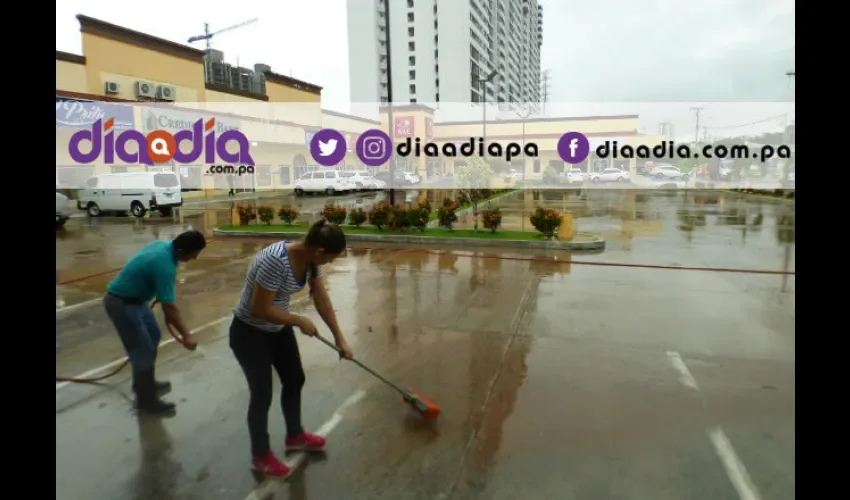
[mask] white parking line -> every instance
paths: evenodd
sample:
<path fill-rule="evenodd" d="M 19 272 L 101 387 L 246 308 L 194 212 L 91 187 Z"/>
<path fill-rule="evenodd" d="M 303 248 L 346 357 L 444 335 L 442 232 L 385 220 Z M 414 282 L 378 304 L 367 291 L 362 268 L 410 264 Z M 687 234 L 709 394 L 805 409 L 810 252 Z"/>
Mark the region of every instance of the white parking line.
<path fill-rule="evenodd" d="M 708 436 L 723 466 L 732 485 L 738 494 L 741 500 L 761 500 L 761 496 L 751 479 L 743 463 L 739 458 L 722 428 L 718 425 L 707 430 Z M 699 393 L 701 392 L 696 381 L 679 353 L 674 351 L 667 351 L 667 355 L 673 367 L 679 374 L 679 380 L 682 385 Z M 707 404 L 700 393 L 700 398 L 704 408 Z"/>
<path fill-rule="evenodd" d="M 59 314 L 90 306 L 102 301 L 102 296 L 97 298 L 82 302 L 59 308 L 56 308 L 56 314 Z"/>
<path fill-rule="evenodd" d="M 679 381 L 685 386 L 694 390 L 699 391 L 699 388 L 696 381 L 692 375 L 678 352 L 671 351 L 667 351 L 667 355 L 671 363 L 680 376 Z"/>
<path fill-rule="evenodd" d="M 364 390 L 359 390 L 348 397 L 345 401 L 334 413 L 331 418 L 317 429 L 316 434 L 326 438 L 342 420 L 345 409 L 359 402 L 366 394 Z M 274 491 L 279 481 L 265 479 L 252 490 L 245 498 L 245 500 L 266 500 L 274 497 Z M 285 463 L 291 470 L 289 477 L 303 464 L 307 456 L 307 452 L 299 452 L 288 457 Z"/>
<path fill-rule="evenodd" d="M 101 366 L 77 375 L 71 378 L 88 378 L 118 366 L 127 361 L 128 357 L 123 357 Z M 206 323 L 190 331 L 190 333 L 194 334 L 198 332 L 217 325 L 225 321 L 232 319 L 233 315 L 228 315 L 216 320 Z M 160 348 L 166 345 L 176 342 L 176 340 L 172 337 L 158 344 Z M 71 384 L 73 382 L 59 382 L 55 385 L 57 391 Z"/>
<path fill-rule="evenodd" d="M 761 497 L 751 479 L 745 467 L 736 453 L 724 431 L 718 426 L 708 431 L 708 434 L 717 454 L 722 462 L 729 478 L 733 486 L 742 500 L 761 500 Z"/>

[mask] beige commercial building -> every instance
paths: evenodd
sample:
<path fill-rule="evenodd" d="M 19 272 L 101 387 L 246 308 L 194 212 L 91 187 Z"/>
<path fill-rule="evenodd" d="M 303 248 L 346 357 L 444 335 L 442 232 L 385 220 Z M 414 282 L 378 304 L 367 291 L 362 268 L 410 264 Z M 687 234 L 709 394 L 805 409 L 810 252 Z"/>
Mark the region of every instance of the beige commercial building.
<path fill-rule="evenodd" d="M 185 184 L 198 188 L 186 193 L 187 198 L 206 195 L 212 191 L 230 189 L 226 176 L 206 175 L 207 165 L 164 165 L 148 166 L 117 163 L 77 164 L 68 154 L 68 142 L 73 132 L 90 126 L 97 116 L 111 116 L 117 130 L 132 129 L 145 133 L 158 129 L 173 132 L 188 128 L 195 121 L 213 115 L 220 130 L 237 129 L 251 140 L 251 153 L 255 161 L 255 175 L 235 179 L 235 189 L 290 190 L 295 178 L 316 167 L 308 151 L 311 135 L 322 128 L 334 128 L 346 134 L 349 152 L 340 166 L 346 169 L 364 168 L 352 149 L 358 135 L 371 128 L 389 129 L 385 110 L 381 110 L 379 122 L 325 110 L 321 106 L 321 87 L 269 71 L 264 72 L 265 90 L 261 95 L 207 82 L 203 51 L 81 15 L 82 56 L 56 51 L 57 140 L 56 155 L 57 182 L 63 185 L 81 185 L 94 173 L 134 171 L 153 168 L 178 170 Z M 633 145 L 653 145 L 663 138 L 638 134 L 638 115 L 507 120 L 486 123 L 487 142 L 537 143 L 539 157 L 515 158 L 511 163 L 529 178 L 540 177 L 548 165 L 562 172 L 564 165 L 556 151 L 557 139 L 566 131 L 581 131 L 594 143 L 611 140 Z M 393 130 L 396 140 L 420 138 L 423 142 L 460 143 L 482 136 L 482 121 L 434 123 L 434 110 L 421 104 L 393 106 Z M 427 178 L 451 174 L 462 158 L 429 157 L 402 158 L 398 164 Z M 610 166 L 635 168 L 635 160 L 603 160 L 590 156 L 582 167 L 595 170 Z"/>

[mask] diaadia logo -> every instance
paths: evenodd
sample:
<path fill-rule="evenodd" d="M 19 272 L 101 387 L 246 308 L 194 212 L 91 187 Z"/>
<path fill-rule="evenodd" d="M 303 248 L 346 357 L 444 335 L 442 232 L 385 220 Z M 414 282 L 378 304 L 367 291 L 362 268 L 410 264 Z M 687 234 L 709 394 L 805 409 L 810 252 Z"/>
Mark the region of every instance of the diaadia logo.
<path fill-rule="evenodd" d="M 190 130 L 180 130 L 173 134 L 164 130 L 154 130 L 146 134 L 133 130 L 127 130 L 117 134 L 113 131 L 114 117 L 106 120 L 99 119 L 92 124 L 91 128 L 78 131 L 71 136 L 68 148 L 71 157 L 76 163 L 86 164 L 95 162 L 103 154 L 103 163 L 110 164 L 115 162 L 116 157 L 122 162 L 131 164 L 138 163 L 149 165 L 161 164 L 171 161 L 184 164 L 197 163 L 203 155 L 203 163 L 210 164 L 217 163 L 217 157 L 221 162 L 230 164 L 255 165 L 249 149 L 250 145 L 246 135 L 236 130 L 227 130 L 218 135 L 215 131 L 215 117 L 204 122 L 200 119 L 194 122 Z M 185 142 L 191 143 L 189 152 L 181 152 L 180 145 Z M 235 153 L 229 151 L 227 146 L 233 142 L 238 148 Z M 128 152 L 128 143 L 135 143 L 134 152 Z M 85 148 L 85 143 L 90 144 L 90 148 Z"/>

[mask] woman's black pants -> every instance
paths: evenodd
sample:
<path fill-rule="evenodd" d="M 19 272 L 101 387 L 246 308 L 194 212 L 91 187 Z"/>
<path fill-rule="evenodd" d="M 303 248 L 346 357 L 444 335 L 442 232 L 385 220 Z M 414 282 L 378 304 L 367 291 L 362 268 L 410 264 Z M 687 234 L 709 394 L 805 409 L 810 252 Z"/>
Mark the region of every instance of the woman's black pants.
<path fill-rule="evenodd" d="M 230 346 L 246 377 L 250 393 L 250 402 L 247 416 L 253 457 L 262 456 L 270 451 L 270 443 L 268 431 L 268 414 L 272 399 L 272 366 L 278 374 L 282 385 L 281 406 L 286 423 L 288 436 L 298 436 L 303 430 L 301 424 L 301 392 L 305 379 L 298 346 L 292 326 L 287 326 L 276 332 L 269 332 L 257 329 L 234 317 L 230 330 Z"/>

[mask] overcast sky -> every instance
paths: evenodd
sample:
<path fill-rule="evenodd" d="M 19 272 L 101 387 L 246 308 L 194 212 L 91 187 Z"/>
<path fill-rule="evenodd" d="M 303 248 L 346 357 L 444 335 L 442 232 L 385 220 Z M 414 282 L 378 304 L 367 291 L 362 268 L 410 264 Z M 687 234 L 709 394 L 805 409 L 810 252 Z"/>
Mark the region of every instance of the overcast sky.
<path fill-rule="evenodd" d="M 648 101 L 653 102 L 690 101 L 706 103 L 703 124 L 719 129 L 768 117 L 775 113 L 734 116 L 711 109 L 710 102 L 790 101 L 794 96 L 785 72 L 795 67 L 794 0 L 541 0 L 544 12 L 543 68 L 550 71 L 549 101 L 555 103 Z M 214 38 L 213 47 L 224 51 L 227 61 L 251 67 L 259 61 L 270 65 L 273 71 L 323 86 L 322 101 L 325 108 L 348 113 L 348 79 L 346 0 L 241 0 L 234 2 L 187 0 L 145 0 L 144 9 L 128 8 L 126 2 L 110 0 L 65 0 L 56 4 L 57 50 L 81 54 L 81 42 L 76 14 L 83 14 L 180 43 L 203 32 L 203 22 L 209 22 L 213 31 L 258 16 L 259 22 Z M 679 128 L 692 127 L 693 114 L 680 118 L 669 117 Z"/>

